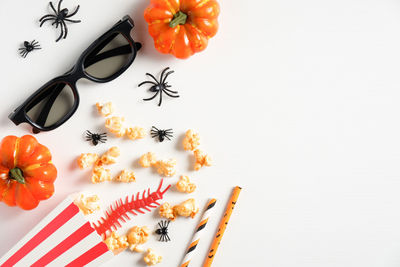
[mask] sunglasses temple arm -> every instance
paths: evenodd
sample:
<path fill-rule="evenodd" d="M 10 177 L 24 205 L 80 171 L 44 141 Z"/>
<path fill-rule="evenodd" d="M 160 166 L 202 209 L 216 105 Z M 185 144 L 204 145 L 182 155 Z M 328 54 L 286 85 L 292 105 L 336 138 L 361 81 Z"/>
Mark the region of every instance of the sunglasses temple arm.
<path fill-rule="evenodd" d="M 124 46 L 123 46 L 104 52 L 93 57 L 89 56 L 88 57 L 84 65 L 85 69 L 86 68 L 98 62 L 107 58 L 113 57 L 121 55 L 128 54 L 132 52 L 131 46 L 130 45 L 126 45 Z M 135 43 L 136 50 L 138 50 L 140 49 L 141 45 L 140 43 Z"/>
<path fill-rule="evenodd" d="M 111 35 L 106 39 L 95 47 L 87 57 L 90 58 L 92 58 L 96 56 L 104 47 L 108 45 L 111 40 L 115 38 L 118 34 L 119 33 L 114 33 Z"/>

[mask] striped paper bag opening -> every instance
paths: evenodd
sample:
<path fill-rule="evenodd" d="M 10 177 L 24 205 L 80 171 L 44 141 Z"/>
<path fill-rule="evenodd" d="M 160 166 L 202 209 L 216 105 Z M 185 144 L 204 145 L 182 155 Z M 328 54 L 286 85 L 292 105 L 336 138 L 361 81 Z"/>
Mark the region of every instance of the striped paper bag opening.
<path fill-rule="evenodd" d="M 68 197 L 47 216 L 8 252 L 0 260 L 0 267 L 20 266 L 98 266 L 104 263 L 113 257 L 113 254 L 102 241 L 102 239 L 73 202 L 73 199 Z"/>

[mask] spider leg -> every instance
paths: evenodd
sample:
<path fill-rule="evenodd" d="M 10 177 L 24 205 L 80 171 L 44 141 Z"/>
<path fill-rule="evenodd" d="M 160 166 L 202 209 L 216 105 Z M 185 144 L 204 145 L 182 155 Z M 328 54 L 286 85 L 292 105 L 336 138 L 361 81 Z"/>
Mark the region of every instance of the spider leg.
<path fill-rule="evenodd" d="M 152 130 L 153 128 L 157 131 L 159 131 L 159 129 L 157 127 L 153 126 L 152 125 Z"/>
<path fill-rule="evenodd" d="M 68 29 L 67 26 L 64 21 L 61 21 L 61 27 L 64 27 L 64 39 L 66 39 L 68 33 Z"/>
<path fill-rule="evenodd" d="M 61 4 L 63 0 L 60 0 L 58 4 L 58 10 L 57 8 L 58 14 L 61 10 Z"/>
<path fill-rule="evenodd" d="M 62 24 L 60 28 L 61 30 L 60 34 L 57 40 L 56 41 L 57 43 L 60 39 L 61 41 L 62 36 L 63 38 L 64 32 Z M 58 23 L 57 24 L 58 26 Z"/>
<path fill-rule="evenodd" d="M 40 26 L 41 28 L 42 26 L 46 21 L 52 20 L 55 18 L 49 17 L 41 21 Z"/>
<path fill-rule="evenodd" d="M 139 87 L 145 84 L 149 83 L 154 85 L 158 85 L 157 84 L 151 81 L 145 81 L 141 83 L 137 86 Z"/>
<path fill-rule="evenodd" d="M 28 53 L 29 52 L 24 51 L 21 55 L 24 59 Z"/>
<path fill-rule="evenodd" d="M 166 227 L 168 227 L 170 223 L 169 219 L 166 224 Z"/>
<path fill-rule="evenodd" d="M 163 79 L 163 77 L 165 73 L 169 68 L 168 66 L 167 68 L 165 68 L 162 72 L 160 76 L 160 83 Z"/>
<path fill-rule="evenodd" d="M 72 23 L 79 23 L 82 21 L 80 20 L 73 20 L 65 18 L 64 20 Z"/>
<path fill-rule="evenodd" d="M 153 78 L 158 85 L 159 83 L 159 82 L 152 74 L 148 73 L 145 74 Z"/>
<path fill-rule="evenodd" d="M 52 2 L 49 2 L 49 4 L 51 8 L 54 12 L 57 16 L 57 12 L 54 7 Z"/>
<path fill-rule="evenodd" d="M 165 88 L 165 90 L 169 92 L 174 94 L 178 94 L 178 92 L 177 91 L 173 91 L 169 89 Z"/>
<path fill-rule="evenodd" d="M 80 7 L 80 5 L 78 5 L 75 11 L 72 13 L 66 16 L 66 18 L 67 18 L 71 17 L 77 13 Z"/>
<path fill-rule="evenodd" d="M 142 99 L 145 101 L 149 101 L 153 99 L 158 95 L 160 91 L 156 91 L 158 92 L 151 97 L 152 98 Z"/>
<path fill-rule="evenodd" d="M 161 106 L 162 100 L 162 91 L 160 94 L 160 98 L 158 106 Z"/>
<path fill-rule="evenodd" d="M 171 140 L 168 135 L 165 135 L 165 137 L 169 140 Z"/>
<path fill-rule="evenodd" d="M 180 96 L 178 95 L 172 95 L 168 93 L 168 92 L 163 90 L 163 92 L 169 96 L 174 98 L 178 98 Z"/>
<path fill-rule="evenodd" d="M 20 48 L 17 50 L 25 50 L 25 48 Z"/>
<path fill-rule="evenodd" d="M 38 41 L 33 40 L 32 43 L 32 47 L 33 45 L 34 49 L 41 49 L 40 44 L 39 45 Z"/>
<path fill-rule="evenodd" d="M 45 19 L 50 18 L 54 18 L 55 20 L 56 16 L 51 14 L 46 14 L 48 15 L 45 15 L 39 19 L 40 22 Z"/>
<path fill-rule="evenodd" d="M 167 236 L 167 241 L 170 241 L 170 239 L 167 233 L 166 238 Z"/>
<path fill-rule="evenodd" d="M 171 71 L 167 72 L 164 78 L 161 82 L 163 84 L 166 80 L 169 75 L 173 73 L 174 73 L 174 71 Z"/>

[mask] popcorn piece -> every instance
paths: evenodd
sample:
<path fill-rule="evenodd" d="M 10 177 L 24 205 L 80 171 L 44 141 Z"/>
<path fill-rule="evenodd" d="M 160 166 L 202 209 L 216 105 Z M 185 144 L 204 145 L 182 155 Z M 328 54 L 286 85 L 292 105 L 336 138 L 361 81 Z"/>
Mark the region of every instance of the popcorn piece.
<path fill-rule="evenodd" d="M 145 250 L 143 245 L 134 245 L 133 251 L 138 252 L 143 252 Z"/>
<path fill-rule="evenodd" d="M 172 207 L 171 206 L 167 201 L 160 206 L 159 213 L 160 216 L 168 219 L 173 221 L 174 219 L 175 221 L 176 216 L 174 212 Z"/>
<path fill-rule="evenodd" d="M 105 127 L 112 133 L 118 137 L 122 137 L 125 135 L 126 131 L 126 129 L 124 125 L 125 121 L 125 119 L 126 118 L 122 117 L 113 116 L 113 117 L 106 119 Z"/>
<path fill-rule="evenodd" d="M 78 157 L 77 162 L 80 169 L 85 169 L 92 165 L 97 161 L 99 157 L 97 154 L 91 153 L 83 153 Z"/>
<path fill-rule="evenodd" d="M 195 161 L 194 169 L 197 171 L 202 167 L 205 166 L 211 166 L 211 157 L 207 154 L 198 149 L 194 151 Z"/>
<path fill-rule="evenodd" d="M 100 207 L 98 201 L 99 201 L 99 197 L 97 195 L 89 196 L 84 196 L 84 194 L 80 194 L 79 198 L 75 201 L 75 204 L 79 207 L 80 211 L 82 211 L 84 215 L 87 215 L 91 214 L 97 210 L 100 210 Z"/>
<path fill-rule="evenodd" d="M 177 215 L 187 217 L 191 216 L 190 217 L 194 218 L 197 213 L 198 213 L 199 209 L 197 206 L 195 202 L 195 199 L 192 198 L 185 201 L 180 204 L 173 207 L 173 211 L 175 215 Z"/>
<path fill-rule="evenodd" d="M 137 181 L 136 180 L 135 173 L 133 171 L 129 171 L 124 169 L 120 174 L 115 180 L 119 182 L 123 182 L 128 183 Z"/>
<path fill-rule="evenodd" d="M 112 147 L 105 153 L 101 156 L 98 162 L 96 162 L 96 166 L 102 166 L 103 164 L 108 165 L 110 165 L 116 163 L 116 158 L 120 156 L 120 150 L 118 147 L 114 146 L 115 147 Z"/>
<path fill-rule="evenodd" d="M 151 166 L 155 164 L 156 162 L 156 157 L 154 153 L 150 152 L 147 153 L 141 156 L 140 160 L 140 164 L 142 167 L 146 167 L 146 168 Z"/>
<path fill-rule="evenodd" d="M 190 181 L 190 180 L 188 176 L 181 176 L 179 180 L 176 185 L 178 191 L 185 193 L 191 193 L 195 191 L 196 187 L 196 185 Z"/>
<path fill-rule="evenodd" d="M 154 166 L 155 167 L 156 167 L 158 173 L 163 176 L 170 177 L 176 174 L 175 166 L 177 162 L 175 159 L 170 159 L 166 161 L 161 160 L 156 162 Z"/>
<path fill-rule="evenodd" d="M 114 252 L 114 254 L 117 254 L 128 247 L 129 245 L 126 235 L 120 236 L 115 232 L 110 233 L 112 234 L 103 242 L 107 245 L 108 248 Z"/>
<path fill-rule="evenodd" d="M 94 167 L 91 179 L 92 183 L 98 183 L 106 181 L 110 181 L 111 179 L 111 174 L 109 169 L 106 169 L 100 166 Z"/>
<path fill-rule="evenodd" d="M 131 140 L 140 139 L 144 138 L 146 134 L 144 128 L 139 127 L 135 126 L 137 127 L 130 127 L 126 129 L 126 134 Z"/>
<path fill-rule="evenodd" d="M 112 102 L 108 102 L 104 104 L 96 103 L 96 105 L 97 109 L 101 116 L 106 117 L 110 115 L 114 112 L 114 108 Z"/>
<path fill-rule="evenodd" d="M 156 255 L 154 251 L 152 249 L 148 249 L 147 251 L 147 255 L 144 258 L 145 263 L 149 266 L 151 266 L 161 262 L 162 260 L 162 256 L 160 256 Z"/>
<path fill-rule="evenodd" d="M 183 146 L 185 150 L 190 150 L 192 151 L 196 149 L 200 144 L 200 138 L 198 133 L 194 133 L 194 131 L 192 130 L 188 130 L 185 135 L 185 137 L 183 141 Z"/>
<path fill-rule="evenodd" d="M 130 250 L 139 252 L 144 249 L 139 245 L 147 242 L 149 238 L 150 232 L 149 228 L 146 226 L 141 227 L 137 226 L 133 226 L 129 231 L 127 236 Z"/>

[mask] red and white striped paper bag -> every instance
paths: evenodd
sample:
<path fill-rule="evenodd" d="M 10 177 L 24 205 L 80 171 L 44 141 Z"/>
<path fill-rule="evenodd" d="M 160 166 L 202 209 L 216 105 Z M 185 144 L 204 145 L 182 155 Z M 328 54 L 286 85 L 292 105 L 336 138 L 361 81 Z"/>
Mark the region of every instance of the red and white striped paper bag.
<path fill-rule="evenodd" d="M 112 258 L 114 254 L 110 251 L 102 239 L 80 211 L 69 196 L 47 216 L 8 252 L 0 260 L 0 267 L 17 266 L 98 266 Z"/>

